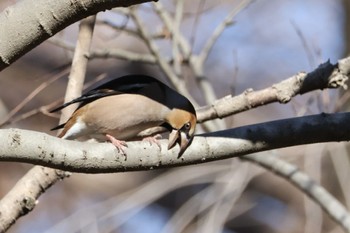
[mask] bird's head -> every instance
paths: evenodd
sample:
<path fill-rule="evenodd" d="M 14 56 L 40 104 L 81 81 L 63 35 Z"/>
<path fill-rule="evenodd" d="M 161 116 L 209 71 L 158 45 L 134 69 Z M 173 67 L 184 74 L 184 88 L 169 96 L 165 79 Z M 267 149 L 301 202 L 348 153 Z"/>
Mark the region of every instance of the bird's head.
<path fill-rule="evenodd" d="M 186 149 L 189 145 L 193 137 L 196 125 L 197 120 L 195 111 L 192 106 L 187 110 L 179 109 L 175 108 L 171 110 L 166 119 L 166 123 L 170 125 L 171 131 L 169 135 L 169 140 L 168 149 L 173 148 L 178 141 L 180 148 L 179 156 L 181 156 Z"/>

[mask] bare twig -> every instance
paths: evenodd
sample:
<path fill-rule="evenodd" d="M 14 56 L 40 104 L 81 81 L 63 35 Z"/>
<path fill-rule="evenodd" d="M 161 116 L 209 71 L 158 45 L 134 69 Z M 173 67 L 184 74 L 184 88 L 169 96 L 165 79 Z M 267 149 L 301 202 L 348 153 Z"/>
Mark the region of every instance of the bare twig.
<path fill-rule="evenodd" d="M 94 212 L 99 221 L 106 221 L 112 218 L 113 220 L 109 225 L 110 231 L 106 230 L 102 232 L 111 232 L 120 226 L 132 216 L 140 211 L 155 200 L 160 198 L 170 192 L 177 189 L 188 185 L 203 184 L 212 182 L 218 175 L 226 173 L 230 168 L 230 164 L 224 164 L 220 165 L 212 164 L 210 165 L 193 167 L 189 168 L 185 167 L 170 170 L 167 172 L 135 188 L 117 196 L 100 203 L 81 209 L 71 216 L 47 231 L 47 233 L 54 232 L 63 232 L 68 225 L 72 232 L 79 232 L 81 229 L 90 225 L 92 221 L 85 221 L 81 224 L 76 224 L 77 220 L 80 219 L 88 213 Z M 157 189 L 157 193 L 153 191 Z M 161 190 L 157 188 L 162 187 Z"/>
<path fill-rule="evenodd" d="M 134 53 L 134 52 L 129 51 L 121 49 L 114 49 L 110 48 L 112 49 L 95 49 L 90 52 L 88 56 L 89 59 L 100 58 L 112 58 L 126 60 L 130 62 L 141 62 L 150 64 L 154 64 L 157 62 L 156 61 L 155 57 L 149 54 Z"/>
<path fill-rule="evenodd" d="M 59 98 L 59 99 L 46 105 L 41 106 L 19 115 L 20 116 L 14 117 L 13 117 L 7 121 L 4 125 L 8 124 L 12 124 L 26 119 L 35 115 L 39 113 L 52 117 L 59 118 L 59 115 L 56 113 L 50 113 L 49 111 L 56 107 L 63 102 L 63 98 Z M 93 85 L 97 82 L 105 78 L 106 76 L 106 74 L 105 73 L 98 76 L 93 80 L 89 82 L 87 82 L 84 86 L 84 90 L 89 88 L 89 87 Z"/>
<path fill-rule="evenodd" d="M 156 63 L 156 59 L 152 55 L 148 54 L 144 54 L 136 53 L 129 51 L 117 48 L 106 48 L 104 49 L 94 49 L 89 52 L 86 56 L 88 59 L 105 58 L 109 58 L 120 59 L 135 62 L 142 62 L 152 64 Z M 65 41 L 54 38 L 52 38 L 48 40 L 48 41 L 55 45 L 70 51 L 74 51 L 76 47 L 72 44 Z"/>
<path fill-rule="evenodd" d="M 209 186 L 192 196 L 178 209 L 167 223 L 162 230 L 162 233 L 167 233 L 184 232 L 185 227 L 202 215 L 204 211 L 213 206 L 218 200 L 218 196 L 222 200 L 226 199 L 230 203 L 226 206 L 234 205 L 238 197 L 240 197 L 247 183 L 258 174 L 257 169 L 254 170 L 250 169 L 251 165 L 239 163 L 237 161 L 230 163 L 226 163 L 230 167 L 223 169 L 221 173 L 215 178 Z M 202 232 L 205 227 L 206 222 L 203 220 L 204 222 L 196 225 L 203 228 L 196 231 L 197 232 Z M 228 191 L 225 193 L 221 192 L 224 188 Z M 250 173 L 247 173 L 248 168 Z"/>
<path fill-rule="evenodd" d="M 194 72 L 197 79 L 198 83 L 204 94 L 207 104 L 212 103 L 217 99 L 213 88 L 209 81 L 204 74 L 204 64 L 207 59 L 209 54 L 218 38 L 228 26 L 232 24 L 233 18 L 243 9 L 247 7 L 253 0 L 242 0 L 237 7 L 234 8 L 216 28 L 213 33 L 209 38 L 203 48 L 201 52 L 198 56 L 193 56 L 190 60 L 190 64 Z M 219 124 L 221 129 L 225 126 L 223 124 Z"/>
<path fill-rule="evenodd" d="M 203 48 L 199 56 L 200 63 L 204 63 L 213 47 L 213 46 L 217 40 L 223 32 L 228 26 L 232 25 L 233 21 L 233 18 L 244 9 L 251 3 L 255 0 L 242 0 L 239 4 L 239 5 L 234 8 L 216 28 L 213 33 L 208 39 Z"/>
<path fill-rule="evenodd" d="M 107 20 L 98 20 L 97 19 L 96 24 L 105 25 L 115 30 L 120 31 L 127 33 L 136 37 L 139 37 L 139 33 L 137 31 L 126 27 L 126 23 L 128 22 L 121 24 L 123 25 L 116 25 Z M 128 15 L 124 15 L 127 17 L 128 17 Z"/>
<path fill-rule="evenodd" d="M 0 122 L 0 127 L 9 122 L 12 117 L 17 113 L 29 102 L 37 95 L 43 90 L 54 82 L 68 73 L 70 67 L 68 67 L 51 77 L 49 80 L 42 83 L 35 89 L 25 98 L 23 99 L 21 103 L 18 104 L 15 108 L 11 110 L 7 116 Z M 51 76 L 52 74 L 48 75 Z"/>
<path fill-rule="evenodd" d="M 304 160 L 304 168 L 305 172 L 308 176 L 313 178 L 315 182 L 320 183 L 321 181 L 321 169 L 322 157 L 324 156 L 325 146 L 323 145 L 308 145 L 305 147 Z M 320 206 L 311 199 L 308 196 L 304 195 L 304 204 L 305 220 L 304 233 L 318 233 L 322 232 L 323 214 Z"/>
<path fill-rule="evenodd" d="M 292 26 L 300 40 L 306 54 L 308 62 L 309 62 L 310 67 L 314 67 L 315 65 L 315 58 L 314 58 L 312 50 L 308 44 L 308 42 L 300 28 L 292 19 L 291 22 L 290 20 Z"/>
<path fill-rule="evenodd" d="M 96 16 L 91 16 L 81 21 L 79 31 L 77 42 L 73 59 L 71 71 L 69 76 L 69 80 L 67 85 L 67 89 L 64 102 L 67 102 L 81 95 L 85 78 L 86 69 L 88 60 L 88 55 L 92 39 L 92 36 L 96 18 Z M 74 110 L 74 106 L 69 106 L 69 107 L 62 109 L 62 113 L 60 123 L 62 123 L 66 121 Z"/>
<path fill-rule="evenodd" d="M 241 196 L 249 182 L 254 178 L 257 173 L 257 169 L 251 171 L 251 164 L 236 163 L 237 168 L 226 175 L 226 177 L 222 177 L 222 179 L 216 179 L 221 187 L 221 189 L 215 196 L 216 201 L 213 206 L 203 218 L 198 231 L 197 232 L 209 233 L 214 232 L 222 232 L 225 230 L 223 228 L 231 211 L 233 207 Z"/>
<path fill-rule="evenodd" d="M 337 64 L 331 64 L 329 61 L 320 65 L 317 69 L 309 73 L 301 73 L 297 74 L 292 77 L 270 87 L 259 91 L 248 90 L 242 94 L 233 97 L 231 96 L 227 96 L 214 102 L 211 106 L 206 106 L 198 109 L 198 114 L 199 122 L 217 118 L 221 118 L 253 108 L 270 103 L 274 102 L 287 103 L 296 95 L 319 89 L 340 87 L 347 88 L 346 82 L 348 78 L 349 71 L 347 69 L 350 67 L 348 58 L 340 60 Z"/>
<path fill-rule="evenodd" d="M 174 25 L 173 31 L 177 33 L 173 33 L 173 40 L 172 47 L 174 62 L 173 66 L 174 68 L 175 73 L 179 76 L 180 76 L 182 72 L 181 71 L 182 61 L 183 59 L 181 55 L 180 54 L 180 49 L 178 45 L 179 45 L 178 33 L 180 33 L 180 29 L 181 21 L 183 16 L 184 0 L 178 0 L 176 4 L 176 10 L 174 23 L 173 27 Z"/>
<path fill-rule="evenodd" d="M 247 160 L 255 163 L 271 171 L 284 178 L 288 182 L 292 183 L 299 189 L 306 194 L 313 200 L 320 205 L 323 210 L 348 233 L 350 232 L 350 215 L 344 206 L 338 201 L 321 186 L 301 171 L 295 166 L 280 159 L 272 155 L 268 155 L 260 156 L 256 154 L 252 154 L 241 157 L 241 159 Z"/>
<path fill-rule="evenodd" d="M 132 8 L 130 12 L 131 16 L 135 23 L 141 36 L 144 40 L 152 54 L 153 54 L 157 61 L 157 62 L 162 70 L 167 76 L 176 89 L 188 97 L 190 97 L 189 93 L 188 92 L 185 88 L 183 84 L 180 82 L 178 77 L 172 69 L 170 65 L 165 61 L 159 51 L 158 47 L 150 36 L 146 29 L 146 27 L 135 11 L 135 8 Z"/>
<path fill-rule="evenodd" d="M 193 24 L 192 27 L 190 39 L 189 39 L 191 47 L 192 49 L 195 45 L 196 39 L 196 32 L 198 27 L 199 21 L 203 11 L 206 1 L 207 0 L 200 0 L 202 1 L 198 1 L 198 6 L 195 13 L 194 18 Z"/>
<path fill-rule="evenodd" d="M 155 11 L 163 21 L 167 29 L 171 34 L 173 38 L 173 46 L 177 46 L 180 48 L 175 50 L 175 52 L 179 50 L 182 51 L 182 55 L 186 58 L 183 59 L 189 60 L 191 66 L 195 75 L 200 81 L 199 83 L 204 97 L 207 103 L 208 104 L 212 103 L 216 98 L 213 88 L 207 80 L 204 80 L 204 73 L 202 67 L 197 66 L 197 62 L 195 55 L 191 54 L 191 47 L 186 39 L 181 33 L 179 29 L 179 25 L 176 25 L 176 22 L 180 19 L 176 19 L 174 24 L 174 21 L 168 12 L 164 9 L 163 5 L 159 2 L 156 3 L 152 3 Z M 204 126 L 210 131 L 212 131 L 224 128 L 224 123 L 220 121 L 214 121 L 209 125 Z M 178 68 L 180 72 L 180 65 L 181 64 L 177 64 L 177 67 L 175 64 L 175 72 Z M 194 102 L 193 97 L 189 99 L 195 104 L 193 105 L 198 106 L 196 102 Z M 175 74 L 170 77 L 171 80 L 177 76 L 176 71 Z M 178 77 L 176 81 L 180 83 L 179 84 L 183 85 L 183 82 L 179 81 L 177 81 L 179 79 Z M 173 54 L 176 60 L 177 54 Z M 171 68 L 166 69 L 171 72 Z M 190 94 L 184 94 L 187 96 Z"/>
<path fill-rule="evenodd" d="M 340 189 L 343 194 L 344 200 L 348 209 L 350 208 L 350 198 L 349 194 L 350 192 L 350 188 L 348 184 L 349 183 L 350 171 L 349 172 L 350 163 L 348 155 L 348 145 L 345 143 L 341 143 L 334 145 L 330 145 L 326 147 L 327 154 L 329 155 L 329 159 L 331 160 L 334 167 L 334 171 L 336 176 L 339 183 Z"/>
<path fill-rule="evenodd" d="M 152 5 L 155 11 L 159 16 L 162 20 L 164 24 L 173 37 L 177 37 L 173 40 L 180 44 L 182 55 L 186 61 L 187 60 L 188 60 L 191 55 L 191 47 L 186 38 L 182 36 L 182 34 L 178 31 L 173 31 L 180 29 L 173 26 L 173 20 L 172 18 L 165 9 L 161 3 L 162 2 L 158 2 L 156 3 L 152 3 Z"/>

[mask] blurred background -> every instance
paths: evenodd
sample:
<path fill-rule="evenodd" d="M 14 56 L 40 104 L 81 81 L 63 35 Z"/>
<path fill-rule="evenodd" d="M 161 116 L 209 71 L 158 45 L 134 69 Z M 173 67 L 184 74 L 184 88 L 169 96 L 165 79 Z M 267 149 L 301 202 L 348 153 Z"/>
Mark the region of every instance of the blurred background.
<path fill-rule="evenodd" d="M 341 228 L 337 225 L 315 204 L 305 195 L 285 180 L 253 164 L 236 159 L 180 168 L 153 171 L 95 175 L 75 174 L 50 188 L 40 199 L 34 211 L 19 220 L 9 231 L 13 233 L 50 232 L 111 232 L 115 233 L 198 232 L 250 233 L 255 232 L 333 232 L 342 232 Z M 246 1 L 234 0 L 210 1 L 200 0 L 190 1 L 160 0 L 163 9 L 172 19 L 182 14 L 179 28 L 180 34 L 187 40 L 192 54 L 199 55 L 208 40 L 229 13 L 235 10 L 233 20 L 218 38 L 204 63 L 203 72 L 215 94 L 215 98 L 239 94 L 250 88 L 257 90 L 268 87 L 301 71 L 309 72 L 328 59 L 333 63 L 349 54 L 350 43 L 349 38 L 350 4 L 348 0 L 264 0 Z M 20 128 L 55 134 L 49 130 L 57 124 L 59 115 L 49 114 L 47 110 L 63 102 L 69 68 L 78 32 L 78 24 L 73 24 L 27 54 L 0 73 L 0 116 L 1 128 Z M 88 65 L 86 80 L 87 86 L 95 85 L 99 81 L 134 73 L 141 73 L 151 75 L 171 85 L 170 81 L 156 62 L 133 61 L 113 55 L 112 51 L 126 51 L 144 55 L 150 55 L 149 48 L 137 30 L 137 26 L 123 9 L 116 9 L 98 14 L 94 33 L 91 58 Z M 346 143 L 328 143 L 288 148 L 267 152 L 296 165 L 324 187 L 348 208 L 350 207 L 350 189 L 348 183 L 350 176 L 350 162 Z M 328 112 L 344 111 L 349 97 L 347 92 L 340 90 L 324 90 L 298 96 L 286 105 L 272 104 L 232 116 L 216 124 L 217 130 L 285 118 Z M 167 28 L 152 3 L 146 3 L 134 9 L 158 49 L 161 58 L 172 66 L 182 59 L 174 56 L 173 41 Z M 0 163 L 0 197 L 4 196 L 33 165 L 9 163 Z M 198 76 L 184 58 L 179 72 L 190 93 L 200 105 L 210 104 L 210 100 L 198 85 Z M 12 0 L 0 0 L 0 10 L 17 3 Z"/>

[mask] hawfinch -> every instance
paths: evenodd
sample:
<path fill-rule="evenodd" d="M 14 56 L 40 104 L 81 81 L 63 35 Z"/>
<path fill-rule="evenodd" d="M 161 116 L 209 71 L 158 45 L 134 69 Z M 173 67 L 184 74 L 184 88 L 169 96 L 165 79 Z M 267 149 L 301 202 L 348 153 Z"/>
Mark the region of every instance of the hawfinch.
<path fill-rule="evenodd" d="M 52 129 L 52 130 L 63 129 L 59 136 L 64 139 L 75 139 L 82 136 L 87 136 L 101 141 L 109 141 L 114 145 L 125 155 L 122 146 L 126 146 L 125 141 L 137 139 L 137 135 L 141 132 L 150 128 L 158 126 L 162 126 L 170 131 L 168 149 L 173 148 L 178 141 L 180 148 L 179 157 L 183 153 L 188 146 L 193 136 L 196 124 L 196 113 L 194 107 L 188 99 L 156 79 L 145 75 L 129 75 L 112 80 L 61 106 L 51 111 L 52 112 L 58 111 L 74 103 L 80 103 L 77 108 L 67 122 Z"/>

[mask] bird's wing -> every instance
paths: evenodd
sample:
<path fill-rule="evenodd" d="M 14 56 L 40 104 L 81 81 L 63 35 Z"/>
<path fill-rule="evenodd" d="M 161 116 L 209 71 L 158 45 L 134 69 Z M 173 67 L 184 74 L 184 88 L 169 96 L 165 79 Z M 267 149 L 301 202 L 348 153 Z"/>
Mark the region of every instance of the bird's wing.
<path fill-rule="evenodd" d="M 102 98 L 108 96 L 129 93 L 138 93 L 140 89 L 144 88 L 153 83 L 160 83 L 156 79 L 143 75 L 129 75 L 108 82 L 97 87 L 89 91 L 81 96 L 66 103 L 50 111 L 51 113 L 56 112 L 72 104 L 76 103 L 80 103 L 79 108 L 97 99 Z"/>
<path fill-rule="evenodd" d="M 108 89 L 101 89 L 97 90 L 92 90 L 83 95 L 64 104 L 50 111 L 52 114 L 52 112 L 56 112 L 72 104 L 76 103 L 80 103 L 84 105 L 94 100 L 107 96 L 121 94 L 121 92 L 116 91 Z"/>

